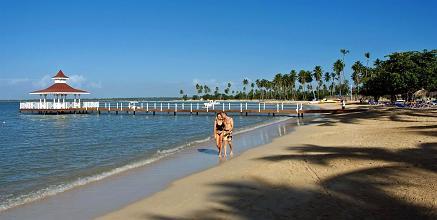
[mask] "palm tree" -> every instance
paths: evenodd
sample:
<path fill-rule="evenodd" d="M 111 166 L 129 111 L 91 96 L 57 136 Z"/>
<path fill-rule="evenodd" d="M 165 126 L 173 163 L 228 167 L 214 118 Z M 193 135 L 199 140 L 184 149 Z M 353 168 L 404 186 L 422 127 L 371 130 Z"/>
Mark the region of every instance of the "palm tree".
<path fill-rule="evenodd" d="M 366 72 L 365 76 L 367 79 L 368 75 L 369 61 L 370 57 L 370 53 L 368 52 L 367 52 L 364 54 L 366 58 Z"/>
<path fill-rule="evenodd" d="M 226 95 L 228 95 L 230 90 L 229 87 L 224 90 L 224 91 Z"/>
<path fill-rule="evenodd" d="M 317 96 L 318 100 L 320 96 L 320 92 L 319 92 L 321 84 L 322 78 L 322 71 L 323 73 L 321 66 L 315 66 L 313 73 L 314 75 L 314 79 L 316 80 L 317 84 L 317 89 L 318 97 Z"/>
<path fill-rule="evenodd" d="M 352 66 L 353 73 L 352 74 L 352 80 L 353 80 L 355 85 L 357 89 L 357 94 L 359 94 L 359 85 L 361 82 L 362 74 L 364 67 L 361 63 L 360 61 L 356 61 Z"/>
<path fill-rule="evenodd" d="M 204 85 L 203 89 L 204 87 L 204 92 L 207 96 L 209 93 L 210 91 L 211 93 L 211 89 L 206 85 Z"/>
<path fill-rule="evenodd" d="M 252 96 L 251 99 L 255 98 L 254 97 L 254 91 L 255 83 L 252 82 L 250 86 L 251 86 L 251 92 Z"/>
<path fill-rule="evenodd" d="M 295 85 L 297 78 L 297 72 L 295 70 L 291 70 L 288 76 L 289 80 L 288 81 L 290 84 L 291 91 L 292 95 L 292 98 L 295 99 Z"/>
<path fill-rule="evenodd" d="M 329 83 L 330 79 L 330 73 L 329 72 L 325 72 L 324 77 L 325 84 Z"/>
<path fill-rule="evenodd" d="M 260 91 L 260 96 L 262 97 L 258 97 L 262 100 L 263 98 L 262 83 L 263 82 L 259 79 L 258 78 L 255 82 L 257 87 Z"/>
<path fill-rule="evenodd" d="M 290 84 L 288 77 L 288 74 L 284 74 L 283 76 L 282 74 L 281 85 L 282 85 L 281 88 L 281 92 L 284 99 L 288 99 L 288 92 Z"/>
<path fill-rule="evenodd" d="M 340 51 L 342 54 L 343 55 L 342 60 L 343 65 L 342 74 L 340 76 L 340 82 L 341 80 L 340 88 L 343 87 L 341 86 L 343 82 L 343 77 L 341 76 L 344 76 L 345 62 L 345 57 L 350 51 L 346 49 L 340 49 Z M 341 88 L 340 90 L 340 97 L 341 95 Z"/>
<path fill-rule="evenodd" d="M 310 88 L 313 93 L 313 88 L 312 83 L 313 79 L 312 75 L 313 75 L 311 71 L 306 71 L 306 76 L 305 74 L 306 80 L 305 79 L 306 83 L 309 83 L 307 87 L 308 87 L 308 88 L 307 92 L 308 90 L 309 92 Z"/>
<path fill-rule="evenodd" d="M 305 86 L 307 77 L 306 76 L 307 72 L 304 70 L 300 70 L 298 76 L 298 81 L 301 85 L 303 89 L 303 98 L 306 99 L 305 90 Z"/>
<path fill-rule="evenodd" d="M 277 73 L 274 78 L 273 80 L 273 84 L 275 85 L 273 89 L 275 90 L 276 96 L 277 98 L 278 96 L 280 100 L 281 98 L 282 97 L 280 92 L 282 87 L 282 78 L 283 78 L 281 73 Z"/>
<path fill-rule="evenodd" d="M 344 64 L 341 59 L 340 61 L 339 59 L 334 63 L 333 70 L 337 76 L 339 81 L 340 91 L 340 97 L 342 96 L 341 91 L 341 74 L 344 68 Z"/>
<path fill-rule="evenodd" d="M 272 82 L 268 80 L 265 80 L 265 82 L 266 94 L 267 98 L 272 98 L 271 89 L 272 91 Z"/>
<path fill-rule="evenodd" d="M 246 77 L 243 81 L 243 90 L 245 94 L 246 89 L 246 85 L 247 86 L 249 82 L 247 78 Z M 246 95 L 246 100 L 247 98 L 247 93 Z"/>
<path fill-rule="evenodd" d="M 334 96 L 335 82 L 336 78 L 336 74 L 335 72 L 331 72 L 331 82 L 332 80 L 331 85 L 331 94 L 332 92 L 331 96 Z"/>
<path fill-rule="evenodd" d="M 198 84 L 195 85 L 198 95 L 199 93 L 199 97 L 203 91 L 203 86 Z"/>
<path fill-rule="evenodd" d="M 215 88 L 214 95 L 217 100 L 219 97 L 219 87 L 216 86 Z M 221 97 L 220 98 L 221 100 Z"/>

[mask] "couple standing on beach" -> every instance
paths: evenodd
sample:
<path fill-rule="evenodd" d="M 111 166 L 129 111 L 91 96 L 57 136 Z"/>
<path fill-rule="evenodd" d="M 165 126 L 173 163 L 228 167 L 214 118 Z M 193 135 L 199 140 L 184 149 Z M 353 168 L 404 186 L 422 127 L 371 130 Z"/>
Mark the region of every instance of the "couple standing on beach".
<path fill-rule="evenodd" d="M 226 145 L 230 144 L 229 145 L 230 149 L 230 156 L 234 155 L 233 154 L 232 147 L 232 132 L 234 127 L 234 123 L 232 118 L 228 116 L 225 112 L 220 112 L 222 113 L 217 113 L 217 115 L 214 122 L 214 139 L 215 137 L 219 157 L 222 157 L 222 149 L 224 149 L 224 155 L 226 158 Z"/>

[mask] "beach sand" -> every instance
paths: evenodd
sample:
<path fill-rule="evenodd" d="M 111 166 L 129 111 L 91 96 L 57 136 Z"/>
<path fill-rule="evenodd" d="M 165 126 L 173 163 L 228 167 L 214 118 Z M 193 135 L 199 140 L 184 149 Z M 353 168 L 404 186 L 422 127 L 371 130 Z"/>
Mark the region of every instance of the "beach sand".
<path fill-rule="evenodd" d="M 331 116 L 319 124 L 300 127 L 290 134 L 276 139 L 272 143 L 249 150 L 239 156 L 208 170 L 194 174 L 176 181 L 164 190 L 99 218 L 107 220 L 118 219 L 291 219 L 364 218 L 379 219 L 396 218 L 400 219 L 437 218 L 437 110 L 418 111 L 391 109 L 380 109 L 366 112 Z"/>

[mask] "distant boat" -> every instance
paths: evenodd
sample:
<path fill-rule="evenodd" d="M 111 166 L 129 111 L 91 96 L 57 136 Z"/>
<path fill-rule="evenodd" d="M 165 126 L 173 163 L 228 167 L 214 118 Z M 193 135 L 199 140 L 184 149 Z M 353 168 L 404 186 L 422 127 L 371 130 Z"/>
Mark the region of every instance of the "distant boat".
<path fill-rule="evenodd" d="M 219 105 L 221 103 L 214 100 L 209 100 L 209 102 L 205 103 L 204 104 L 204 108 L 211 108 L 215 105 Z"/>
<path fill-rule="evenodd" d="M 134 110 L 139 108 L 140 107 L 135 105 L 139 103 L 138 101 L 130 101 L 129 104 L 129 108 Z"/>

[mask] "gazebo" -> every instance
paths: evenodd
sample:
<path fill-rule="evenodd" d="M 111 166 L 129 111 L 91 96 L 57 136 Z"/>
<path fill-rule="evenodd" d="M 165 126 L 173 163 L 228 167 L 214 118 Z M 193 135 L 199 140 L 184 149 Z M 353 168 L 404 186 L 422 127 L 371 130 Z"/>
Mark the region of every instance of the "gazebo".
<path fill-rule="evenodd" d="M 39 104 L 39 109 L 59 109 L 80 108 L 81 106 L 80 99 L 80 95 L 89 94 L 89 92 L 82 90 L 76 89 L 67 84 L 68 77 L 61 70 L 54 76 L 52 78 L 55 83 L 46 89 L 35 91 L 28 94 L 36 95 L 40 95 Z M 65 102 L 68 95 L 73 95 L 74 99 L 72 103 L 70 102 Z M 47 102 L 47 95 L 51 95 L 53 99 L 53 103 Z"/>

